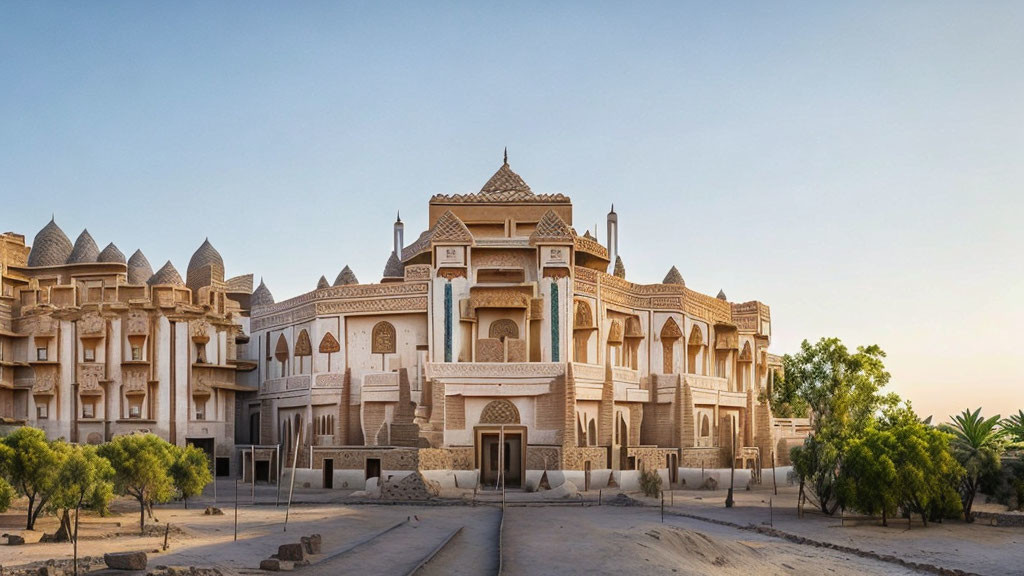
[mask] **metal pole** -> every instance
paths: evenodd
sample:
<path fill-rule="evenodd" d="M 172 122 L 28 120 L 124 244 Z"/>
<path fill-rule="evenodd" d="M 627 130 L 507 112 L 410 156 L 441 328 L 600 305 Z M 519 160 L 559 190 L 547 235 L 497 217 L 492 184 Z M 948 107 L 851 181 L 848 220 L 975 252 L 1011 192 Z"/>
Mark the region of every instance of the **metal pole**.
<path fill-rule="evenodd" d="M 214 504 L 217 505 L 217 485 L 216 464 L 215 460 L 212 471 L 213 484 L 213 488 Z"/>
<path fill-rule="evenodd" d="M 769 501 L 770 513 L 770 527 L 773 527 L 773 500 L 771 497 Z"/>
<path fill-rule="evenodd" d="M 234 503 L 234 541 L 237 541 L 238 525 L 238 479 L 236 476 L 235 480 Z"/>
<path fill-rule="evenodd" d="M 286 510 L 286 515 L 283 532 L 287 532 L 287 525 L 290 513 L 290 507 L 293 495 L 297 464 L 297 460 L 300 444 L 299 444 L 301 437 L 301 430 L 299 430 L 296 435 L 295 449 L 294 451 L 292 472 L 290 482 L 290 486 Z"/>
<path fill-rule="evenodd" d="M 275 463 L 278 473 L 277 482 L 276 480 L 277 488 L 277 497 L 275 506 L 279 506 L 280 503 L 281 487 L 282 470 L 281 463 L 281 445 L 279 442 L 276 446 Z"/>
<path fill-rule="evenodd" d="M 774 495 L 778 495 L 777 488 L 776 467 L 776 463 L 774 450 L 771 451 L 772 467 L 773 485 Z"/>
<path fill-rule="evenodd" d="M 660 505 L 661 511 L 661 522 L 664 523 L 664 493 L 662 490 L 661 497 L 661 507 Z"/>
<path fill-rule="evenodd" d="M 251 450 L 250 462 L 251 470 L 251 480 L 252 484 L 251 495 L 251 504 L 255 505 L 255 482 L 256 484 L 255 475 L 255 445 L 251 445 Z"/>

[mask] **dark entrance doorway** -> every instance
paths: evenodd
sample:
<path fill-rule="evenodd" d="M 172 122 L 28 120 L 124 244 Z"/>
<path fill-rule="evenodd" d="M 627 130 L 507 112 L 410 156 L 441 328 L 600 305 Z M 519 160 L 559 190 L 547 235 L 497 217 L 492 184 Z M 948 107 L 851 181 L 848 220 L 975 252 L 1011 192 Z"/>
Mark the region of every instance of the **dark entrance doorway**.
<path fill-rule="evenodd" d="M 214 461 L 214 450 L 215 446 L 213 438 L 187 438 L 185 443 L 196 447 L 204 451 L 211 466 Z"/>
<path fill-rule="evenodd" d="M 518 431 L 512 432 L 506 431 L 503 435 L 499 432 L 489 432 L 480 434 L 480 453 L 481 480 L 484 487 L 499 487 L 503 484 L 509 488 L 517 488 L 522 486 L 522 433 Z"/>
<path fill-rule="evenodd" d="M 270 461 L 266 460 L 257 460 L 255 464 L 255 477 L 257 482 L 270 482 Z"/>
<path fill-rule="evenodd" d="M 367 458 L 365 466 L 365 476 L 368 481 L 371 478 L 381 478 L 381 461 L 377 458 Z"/>
<path fill-rule="evenodd" d="M 323 488 L 328 489 L 333 489 L 334 459 L 325 459 L 323 465 Z"/>
<path fill-rule="evenodd" d="M 216 460 L 216 477 L 225 477 L 230 476 L 230 458 L 218 457 Z"/>

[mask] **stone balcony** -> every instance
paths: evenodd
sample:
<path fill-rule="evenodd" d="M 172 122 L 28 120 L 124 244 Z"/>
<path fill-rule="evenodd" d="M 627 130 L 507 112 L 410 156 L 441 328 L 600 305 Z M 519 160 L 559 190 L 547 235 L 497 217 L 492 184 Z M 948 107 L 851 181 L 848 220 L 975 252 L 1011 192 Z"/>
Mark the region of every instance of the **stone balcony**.
<path fill-rule="evenodd" d="M 311 376 L 307 374 L 298 375 L 266 380 L 262 383 L 260 390 L 260 395 L 275 394 L 292 391 L 309 390 L 310 386 Z"/>

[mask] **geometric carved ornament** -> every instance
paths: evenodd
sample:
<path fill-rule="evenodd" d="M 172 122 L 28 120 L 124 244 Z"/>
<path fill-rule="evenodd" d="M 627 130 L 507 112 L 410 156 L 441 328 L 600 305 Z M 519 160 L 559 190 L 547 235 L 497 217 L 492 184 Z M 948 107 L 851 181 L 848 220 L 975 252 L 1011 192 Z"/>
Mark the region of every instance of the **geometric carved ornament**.
<path fill-rule="evenodd" d="M 516 339 L 519 337 L 519 328 L 515 321 L 506 318 L 492 322 L 489 328 L 489 338 L 503 340 L 507 338 Z"/>
<path fill-rule="evenodd" d="M 486 405 L 481 413 L 480 420 L 480 424 L 516 424 L 520 423 L 520 417 L 517 407 L 511 402 L 504 399 L 500 399 L 491 402 Z"/>
<path fill-rule="evenodd" d="M 335 353 L 340 351 L 340 345 L 336 338 L 329 332 L 327 332 L 320 342 L 319 349 L 319 353 Z"/>
<path fill-rule="evenodd" d="M 376 354 L 394 354 L 396 351 L 396 331 L 394 326 L 390 322 L 382 321 L 376 324 L 372 330 L 371 353 Z"/>
<path fill-rule="evenodd" d="M 304 329 L 300 331 L 296 341 L 294 353 L 295 357 L 308 356 L 312 355 L 311 342 L 307 331 Z"/>

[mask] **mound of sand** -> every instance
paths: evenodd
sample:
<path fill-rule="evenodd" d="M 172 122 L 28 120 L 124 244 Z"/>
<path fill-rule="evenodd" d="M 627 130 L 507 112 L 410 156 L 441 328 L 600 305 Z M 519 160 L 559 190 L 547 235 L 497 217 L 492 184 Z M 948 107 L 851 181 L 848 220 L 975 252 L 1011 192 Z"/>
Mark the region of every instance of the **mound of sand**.
<path fill-rule="evenodd" d="M 440 487 L 439 483 L 427 480 L 417 471 L 402 478 L 395 482 L 386 482 L 381 489 L 381 498 L 388 500 L 426 500 L 438 496 L 440 492 Z"/>

